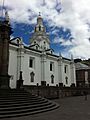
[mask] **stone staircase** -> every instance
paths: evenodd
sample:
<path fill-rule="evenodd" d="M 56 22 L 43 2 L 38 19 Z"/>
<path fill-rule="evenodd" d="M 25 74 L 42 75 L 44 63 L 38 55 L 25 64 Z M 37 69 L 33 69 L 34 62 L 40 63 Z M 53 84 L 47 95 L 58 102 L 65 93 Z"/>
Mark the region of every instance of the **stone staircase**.
<path fill-rule="evenodd" d="M 58 104 L 48 100 L 44 98 L 42 98 L 38 96 L 32 95 L 24 90 L 19 90 L 13 89 L 11 90 L 0 90 L 0 118 L 4 118 L 17 117 L 22 116 L 31 115 L 44 112 L 53 110 L 59 107 L 59 105 Z"/>

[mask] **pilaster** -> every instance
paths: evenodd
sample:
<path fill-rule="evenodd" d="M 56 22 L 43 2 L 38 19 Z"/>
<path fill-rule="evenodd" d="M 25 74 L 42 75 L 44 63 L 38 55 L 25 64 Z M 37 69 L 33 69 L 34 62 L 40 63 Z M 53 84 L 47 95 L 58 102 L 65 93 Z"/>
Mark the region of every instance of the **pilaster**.
<path fill-rule="evenodd" d="M 41 60 L 41 83 L 42 85 L 46 85 L 45 77 L 46 75 L 45 76 L 46 72 L 45 74 L 46 61 L 46 52 L 42 51 Z M 42 83 L 42 81 L 43 81 L 43 82 Z"/>
<path fill-rule="evenodd" d="M 58 61 L 58 74 L 59 86 L 63 86 L 62 75 L 62 56 L 60 54 Z"/>

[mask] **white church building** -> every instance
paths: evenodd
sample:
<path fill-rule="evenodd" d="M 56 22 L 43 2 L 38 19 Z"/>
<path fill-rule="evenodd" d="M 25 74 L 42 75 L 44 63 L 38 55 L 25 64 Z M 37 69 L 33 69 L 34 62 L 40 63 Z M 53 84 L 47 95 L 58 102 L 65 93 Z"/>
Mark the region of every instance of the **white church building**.
<path fill-rule="evenodd" d="M 19 75 L 20 71 L 22 71 L 23 79 L 24 80 L 23 83 L 25 85 L 41 85 L 41 84 L 43 80 L 45 84 L 51 86 L 55 86 L 61 84 L 62 84 L 65 86 L 70 86 L 73 84 L 77 85 L 76 84 L 75 71 L 75 67 L 73 59 L 70 60 L 70 59 L 65 58 L 60 55 L 59 56 L 54 54 L 52 49 L 50 47 L 50 41 L 48 36 L 46 32 L 46 29 L 43 23 L 43 20 L 40 14 L 37 19 L 37 23 L 35 27 L 34 32 L 31 39 L 30 40 L 30 44 L 29 46 L 25 46 L 22 39 L 18 37 L 13 39 L 10 43 L 9 46 L 9 75 L 11 75 L 10 82 L 10 87 L 12 88 L 16 88 L 16 84 L 18 79 L 19 79 Z"/>

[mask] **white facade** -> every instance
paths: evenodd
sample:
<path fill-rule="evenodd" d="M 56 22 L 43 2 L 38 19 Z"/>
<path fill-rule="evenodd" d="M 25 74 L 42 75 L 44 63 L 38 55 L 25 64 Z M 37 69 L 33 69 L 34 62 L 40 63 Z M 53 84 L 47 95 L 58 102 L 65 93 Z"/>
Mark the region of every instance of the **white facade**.
<path fill-rule="evenodd" d="M 30 42 L 31 43 L 29 47 L 23 45 L 22 40 L 18 38 L 18 39 L 15 40 L 19 42 L 17 43 L 10 43 L 9 56 L 9 75 L 11 75 L 12 76 L 10 82 L 11 89 L 16 87 L 16 82 L 19 78 L 19 72 L 22 71 L 23 73 L 24 86 L 25 85 L 37 85 L 37 82 L 40 86 L 41 85 L 41 81 L 46 81 L 46 84 L 48 84 L 51 86 L 56 86 L 56 84 L 63 83 L 63 85 L 68 86 L 69 86 L 74 83 L 75 84 L 76 84 L 75 73 L 75 68 L 73 60 L 71 60 L 64 58 L 60 55 L 61 56 L 57 56 L 53 54 L 52 55 L 52 51 L 50 48 L 50 42 L 46 33 L 45 28 L 43 24 L 43 21 L 40 15 L 39 15 L 37 19 L 37 25 L 36 25 L 34 33 Z"/>

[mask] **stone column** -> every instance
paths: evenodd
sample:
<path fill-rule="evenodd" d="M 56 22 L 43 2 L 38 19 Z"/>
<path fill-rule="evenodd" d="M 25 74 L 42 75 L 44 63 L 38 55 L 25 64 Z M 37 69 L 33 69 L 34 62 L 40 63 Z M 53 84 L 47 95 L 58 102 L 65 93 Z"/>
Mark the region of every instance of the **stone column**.
<path fill-rule="evenodd" d="M 8 24 L 8 21 L 3 21 L 1 22 L 0 23 L 0 88 L 5 89 L 9 88 L 9 82 L 10 76 L 8 74 L 8 70 L 9 56 L 9 44 L 10 36 L 12 32 L 11 29 L 10 24 Z"/>

